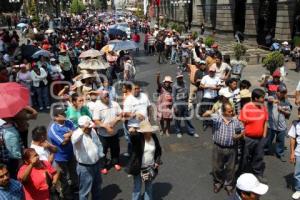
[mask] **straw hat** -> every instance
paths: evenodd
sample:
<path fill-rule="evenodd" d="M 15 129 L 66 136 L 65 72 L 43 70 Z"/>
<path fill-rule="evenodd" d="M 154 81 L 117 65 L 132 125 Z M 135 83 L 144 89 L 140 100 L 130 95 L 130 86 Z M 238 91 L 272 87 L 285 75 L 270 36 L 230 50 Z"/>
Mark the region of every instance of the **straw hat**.
<path fill-rule="evenodd" d="M 152 126 L 148 120 L 145 120 L 141 122 L 138 130 L 137 131 L 141 133 L 146 133 L 155 132 L 159 130 L 159 127 L 157 126 Z"/>
<path fill-rule="evenodd" d="M 95 75 L 93 74 L 88 73 L 84 73 L 83 75 L 82 73 L 82 78 L 80 79 L 85 79 L 95 77 Z"/>

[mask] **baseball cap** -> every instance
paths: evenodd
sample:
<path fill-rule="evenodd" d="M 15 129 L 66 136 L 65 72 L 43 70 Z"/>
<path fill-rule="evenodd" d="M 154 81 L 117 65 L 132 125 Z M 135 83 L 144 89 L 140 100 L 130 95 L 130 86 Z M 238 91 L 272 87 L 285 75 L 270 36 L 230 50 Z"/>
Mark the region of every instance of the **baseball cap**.
<path fill-rule="evenodd" d="M 66 115 L 65 112 L 65 107 L 63 106 L 54 106 L 52 110 L 52 113 L 54 117 L 60 115 L 65 116 Z"/>
<path fill-rule="evenodd" d="M 183 73 L 181 72 L 177 72 L 176 77 L 177 78 L 183 77 Z"/>
<path fill-rule="evenodd" d="M 278 69 L 274 71 L 272 75 L 272 77 L 280 77 L 281 76 L 280 69 L 279 71 Z"/>
<path fill-rule="evenodd" d="M 78 121 L 78 125 L 81 127 L 86 127 L 91 128 L 94 124 L 89 116 L 84 115 L 84 116 L 79 117 Z"/>
<path fill-rule="evenodd" d="M 236 187 L 241 190 L 247 192 L 252 192 L 259 195 L 263 195 L 267 192 L 269 188 L 268 185 L 259 182 L 259 181 L 253 174 L 249 173 L 243 173 L 237 180 Z"/>

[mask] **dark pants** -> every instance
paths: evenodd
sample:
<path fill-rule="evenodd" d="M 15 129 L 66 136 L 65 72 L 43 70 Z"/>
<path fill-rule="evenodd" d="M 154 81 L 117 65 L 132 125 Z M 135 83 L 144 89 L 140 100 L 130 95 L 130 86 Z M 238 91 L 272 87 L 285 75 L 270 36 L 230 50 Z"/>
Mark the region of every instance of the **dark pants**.
<path fill-rule="evenodd" d="M 160 64 L 166 62 L 165 55 L 163 51 L 159 51 L 161 52 L 158 52 L 158 63 Z"/>
<path fill-rule="evenodd" d="M 171 51 L 172 47 L 171 45 L 167 45 L 165 51 L 165 55 L 166 59 L 169 59 L 171 55 Z"/>
<path fill-rule="evenodd" d="M 212 160 L 212 164 L 213 168 L 212 171 L 214 179 L 214 183 L 217 184 L 233 187 L 234 185 L 235 168 L 236 152 L 236 148 L 232 147 L 222 147 L 214 143 L 213 147 Z"/>
<path fill-rule="evenodd" d="M 70 71 L 63 71 L 63 74 L 65 78 L 64 80 L 67 81 L 72 82 L 73 74 L 72 70 L 68 70 Z"/>
<path fill-rule="evenodd" d="M 107 168 L 109 164 L 108 161 L 107 157 L 108 149 L 110 149 L 111 157 L 111 163 L 112 165 L 119 164 L 119 159 L 120 149 L 119 138 L 118 134 L 117 134 L 113 136 L 103 137 L 105 136 L 100 136 L 100 140 L 103 146 L 103 152 L 105 155 L 104 168 Z"/>
<path fill-rule="evenodd" d="M 90 199 L 89 197 L 90 191 L 92 196 L 91 200 L 101 200 L 101 189 L 102 179 L 100 171 L 101 166 L 100 161 L 92 165 L 77 164 L 77 172 L 79 180 L 79 200 L 86 200 Z"/>
<path fill-rule="evenodd" d="M 19 131 L 20 137 L 23 143 L 23 146 L 26 148 L 28 148 L 28 130 L 24 130 L 26 131 L 21 131 L 23 132 Z"/>
<path fill-rule="evenodd" d="M 264 147 L 267 139 L 265 138 L 255 138 L 245 137 L 244 155 L 243 158 L 243 172 L 249 172 L 259 176 L 263 176 L 263 173 L 265 168 L 265 164 L 263 159 L 264 157 Z"/>
<path fill-rule="evenodd" d="M 76 162 L 75 158 L 72 158 L 72 160 L 59 162 L 60 161 L 56 161 L 56 162 L 60 169 L 60 176 L 61 186 L 62 192 L 64 199 L 70 200 L 74 199 L 78 199 L 78 194 L 79 190 L 78 185 L 78 176 L 76 172 Z"/>
<path fill-rule="evenodd" d="M 175 130 L 176 134 L 179 134 L 181 131 L 181 121 L 184 121 L 188 134 L 192 135 L 195 134 L 195 129 L 193 125 L 192 124 L 190 119 L 186 119 L 189 117 L 189 113 L 188 106 L 187 104 L 185 105 L 175 105 L 176 110 L 175 115 L 177 117 L 182 119 L 176 119 L 175 122 Z"/>
<path fill-rule="evenodd" d="M 295 60 L 296 64 L 296 71 L 299 72 L 300 72 L 300 58 L 296 58 Z"/>
<path fill-rule="evenodd" d="M 268 147 L 268 151 L 271 152 L 272 152 L 272 144 L 275 137 L 276 135 L 276 146 L 275 150 L 276 152 L 276 156 L 280 157 L 283 156 L 284 156 L 284 152 L 285 136 L 286 132 L 285 130 L 281 131 L 274 130 L 268 129 L 268 144 L 267 142 Z"/>

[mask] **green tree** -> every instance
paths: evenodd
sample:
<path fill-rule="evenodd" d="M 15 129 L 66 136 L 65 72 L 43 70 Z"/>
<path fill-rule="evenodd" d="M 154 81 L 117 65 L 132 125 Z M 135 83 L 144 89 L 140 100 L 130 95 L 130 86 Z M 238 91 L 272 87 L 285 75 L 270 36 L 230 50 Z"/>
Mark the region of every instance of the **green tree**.
<path fill-rule="evenodd" d="M 70 5 L 71 11 L 72 13 L 79 14 L 85 10 L 85 7 L 81 0 L 72 0 L 71 7 Z"/>

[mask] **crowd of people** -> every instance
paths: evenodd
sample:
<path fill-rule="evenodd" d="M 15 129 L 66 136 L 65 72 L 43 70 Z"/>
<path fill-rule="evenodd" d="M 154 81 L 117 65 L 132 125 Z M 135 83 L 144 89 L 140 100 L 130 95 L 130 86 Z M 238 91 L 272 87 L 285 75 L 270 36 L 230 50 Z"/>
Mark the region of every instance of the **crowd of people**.
<path fill-rule="evenodd" d="M 94 200 L 102 199 L 101 193 L 102 175 L 107 175 L 112 167 L 118 172 L 124 167 L 126 172 L 133 177 L 132 200 L 139 200 L 142 195 L 142 186 L 145 185 L 144 200 L 154 200 L 152 184 L 162 163 L 162 149 L 157 134 L 167 137 L 174 133 L 178 138 L 182 138 L 184 131 L 180 123 L 185 122 L 186 134 L 199 139 L 199 132 L 212 128 L 212 162 L 213 190 L 216 194 L 224 187 L 230 199 L 256 200 L 268 191 L 267 181 L 263 174 L 265 169 L 264 154 L 273 154 L 284 163 L 288 160 L 285 151 L 285 138 L 287 133 L 290 137 L 290 162 L 295 163 L 295 188 L 294 199 L 300 199 L 300 111 L 298 107 L 298 117 L 289 129 L 288 122 L 293 108 L 287 97 L 288 91 L 280 69 L 275 70 L 271 78 L 263 81 L 260 88 L 251 89 L 251 81 L 242 78 L 242 70 L 237 70 L 230 62 L 230 57 L 223 55 L 216 43 L 209 47 L 205 45 L 202 38 L 195 38 L 189 33 L 186 37 L 173 30 L 160 29 L 156 24 L 153 28 L 148 21 L 132 20 L 131 16 L 104 22 L 96 16 L 92 18 L 82 15 L 78 15 L 65 22 L 63 28 L 39 30 L 35 23 L 29 26 L 37 32 L 31 40 L 25 36 L 20 37 L 17 32 L 4 29 L 0 31 L 0 83 L 16 82 L 27 88 L 30 94 L 29 104 L 13 116 L 0 118 L 0 199 L 24 199 L 28 200 L 67 199 L 88 199 L 90 194 Z M 157 56 L 159 64 L 166 63 L 178 65 L 175 79 L 168 75 L 161 80 L 160 73 L 156 73 L 157 94 L 156 102 L 152 103 L 152 98 L 141 90 L 141 85 L 135 79 L 135 55 L 140 54 L 139 49 L 142 33 L 144 37 L 144 51 L 147 56 Z M 29 135 L 29 120 L 36 120 L 39 112 L 49 112 L 53 121 L 48 127 L 36 126 Z M 128 146 L 124 156 L 128 157 L 127 165 L 123 167 L 120 162 L 120 138 L 123 133 Z M 132 35 L 124 35 L 124 31 L 110 31 L 109 26 L 125 21 L 132 30 Z M 114 50 L 111 42 L 128 42 L 128 39 L 136 45 L 133 49 Z M 194 115 L 203 125 L 203 130 L 196 130 L 190 116 Z M 300 81 L 296 89 L 295 104 L 300 106 Z M 91 68 L 84 68 L 82 63 L 93 65 L 94 62 L 104 67 L 95 69 Z M 92 50 L 96 55 L 83 55 Z M 272 146 L 276 137 L 276 147 L 274 152 Z M 170 128 L 174 120 L 175 130 Z M 184 78 L 186 73 L 189 77 L 188 82 Z M 154 121 L 158 122 L 159 126 L 153 125 Z"/>

